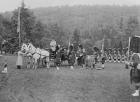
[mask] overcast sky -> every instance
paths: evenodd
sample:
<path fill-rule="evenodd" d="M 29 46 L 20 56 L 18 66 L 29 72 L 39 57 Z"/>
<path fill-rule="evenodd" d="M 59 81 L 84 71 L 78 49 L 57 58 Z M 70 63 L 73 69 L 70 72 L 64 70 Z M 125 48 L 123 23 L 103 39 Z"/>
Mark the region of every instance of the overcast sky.
<path fill-rule="evenodd" d="M 25 3 L 27 7 L 31 8 L 44 7 L 54 6 L 69 5 L 81 5 L 79 4 L 86 5 L 130 5 L 128 6 L 135 5 L 140 5 L 140 0 L 24 0 Z M 17 8 L 20 4 L 20 2 L 23 0 L 0 0 L 0 12 L 11 11 Z"/>

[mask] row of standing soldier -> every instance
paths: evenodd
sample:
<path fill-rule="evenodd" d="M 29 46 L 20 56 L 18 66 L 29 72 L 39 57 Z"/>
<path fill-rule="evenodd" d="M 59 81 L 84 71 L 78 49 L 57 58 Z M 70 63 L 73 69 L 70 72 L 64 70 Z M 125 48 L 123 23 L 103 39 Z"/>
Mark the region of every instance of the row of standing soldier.
<path fill-rule="evenodd" d="M 108 62 L 123 62 L 130 59 L 129 57 L 130 57 L 132 53 L 130 50 L 129 54 L 128 56 L 128 51 L 126 50 L 127 51 L 123 50 L 119 51 L 121 50 L 105 50 L 105 55 Z"/>

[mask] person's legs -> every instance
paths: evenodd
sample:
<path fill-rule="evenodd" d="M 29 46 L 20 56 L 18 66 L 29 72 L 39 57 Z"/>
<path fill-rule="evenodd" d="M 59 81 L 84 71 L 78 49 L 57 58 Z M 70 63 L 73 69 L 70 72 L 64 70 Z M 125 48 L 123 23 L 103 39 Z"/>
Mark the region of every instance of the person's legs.
<path fill-rule="evenodd" d="M 19 65 L 17 65 L 17 69 L 21 69 L 21 66 Z"/>
<path fill-rule="evenodd" d="M 77 60 L 77 64 L 79 67 L 80 63 L 80 58 L 78 56 Z"/>
<path fill-rule="evenodd" d="M 105 58 L 102 58 L 101 63 L 102 65 L 101 66 L 104 70 L 105 65 L 104 67 L 105 62 Z"/>
<path fill-rule="evenodd" d="M 2 73 L 7 73 L 7 62 L 4 66 L 4 71 L 3 69 Z"/>

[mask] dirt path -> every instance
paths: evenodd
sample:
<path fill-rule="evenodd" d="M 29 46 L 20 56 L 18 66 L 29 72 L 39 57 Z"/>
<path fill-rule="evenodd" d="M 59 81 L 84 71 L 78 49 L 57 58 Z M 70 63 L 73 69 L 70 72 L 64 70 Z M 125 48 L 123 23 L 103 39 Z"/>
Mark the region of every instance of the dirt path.
<path fill-rule="evenodd" d="M 131 95 L 133 87 L 130 86 L 129 79 L 129 70 L 124 69 L 124 65 L 120 64 L 106 64 L 106 69 L 102 70 L 96 70 L 84 69 L 76 68 L 72 70 L 68 68 L 61 68 L 61 70 L 57 71 L 57 70 L 53 68 L 48 70 L 46 69 L 38 69 L 36 70 L 28 69 L 17 70 L 14 64 L 15 64 L 16 57 L 9 57 L 8 65 L 9 67 L 9 73 L 8 75 L 2 74 L 0 74 L 0 102 L 139 102 L 140 98 L 140 97 L 133 98 Z"/>

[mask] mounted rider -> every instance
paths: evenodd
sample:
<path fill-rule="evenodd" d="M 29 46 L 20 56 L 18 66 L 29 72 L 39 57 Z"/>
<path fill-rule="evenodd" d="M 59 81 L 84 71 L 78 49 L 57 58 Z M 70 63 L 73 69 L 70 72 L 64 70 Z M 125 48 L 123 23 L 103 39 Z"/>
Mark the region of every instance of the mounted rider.
<path fill-rule="evenodd" d="M 76 54 L 74 50 L 74 46 L 75 45 L 71 44 L 70 45 L 68 48 L 68 53 L 67 51 L 68 55 L 68 62 L 71 67 L 72 70 L 75 63 L 76 55 L 75 57 Z"/>
<path fill-rule="evenodd" d="M 66 60 L 67 60 L 68 56 L 67 55 L 67 51 L 66 47 L 62 46 L 61 46 L 60 50 L 60 54 L 61 60 L 62 62 Z"/>
<path fill-rule="evenodd" d="M 54 61 L 54 64 L 57 68 L 58 71 L 59 69 L 58 65 L 59 66 L 61 62 L 60 46 L 61 45 L 57 45 L 55 40 L 52 40 L 50 43 L 50 60 Z"/>
<path fill-rule="evenodd" d="M 56 43 L 55 39 L 54 41 L 53 39 L 50 43 L 50 58 L 51 60 L 56 58 L 56 53 L 58 49 L 56 46 L 57 46 Z"/>

